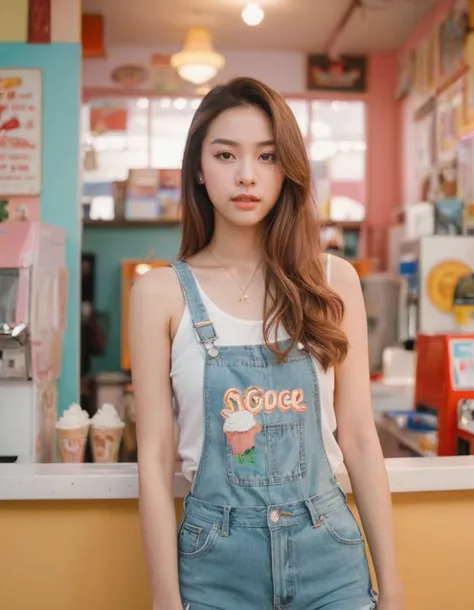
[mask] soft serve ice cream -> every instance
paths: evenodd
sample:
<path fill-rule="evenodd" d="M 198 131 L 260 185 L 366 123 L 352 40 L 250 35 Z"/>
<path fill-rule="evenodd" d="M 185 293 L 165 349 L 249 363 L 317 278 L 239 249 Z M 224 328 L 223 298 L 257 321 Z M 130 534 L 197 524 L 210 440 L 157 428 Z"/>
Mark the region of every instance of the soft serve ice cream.
<path fill-rule="evenodd" d="M 61 461 L 67 463 L 76 463 L 84 461 L 85 451 L 90 425 L 90 421 L 89 414 L 78 405 L 80 404 L 74 403 L 66 409 L 56 423 Z"/>
<path fill-rule="evenodd" d="M 92 418 L 91 440 L 92 450 L 94 461 L 103 463 L 110 462 L 118 462 L 120 445 L 122 440 L 124 424 L 113 404 L 109 403 L 104 403 Z"/>
<path fill-rule="evenodd" d="M 109 403 L 104 403 L 98 410 L 94 416 L 92 417 L 91 422 L 93 427 L 110 428 L 123 428 L 124 424 L 120 418 L 118 413 L 113 404 Z"/>
<path fill-rule="evenodd" d="M 80 428 L 86 425 L 89 426 L 90 422 L 89 414 L 84 410 L 83 410 L 79 404 L 75 403 L 66 409 L 58 420 L 56 424 L 56 428 L 61 429 L 69 429 Z"/>

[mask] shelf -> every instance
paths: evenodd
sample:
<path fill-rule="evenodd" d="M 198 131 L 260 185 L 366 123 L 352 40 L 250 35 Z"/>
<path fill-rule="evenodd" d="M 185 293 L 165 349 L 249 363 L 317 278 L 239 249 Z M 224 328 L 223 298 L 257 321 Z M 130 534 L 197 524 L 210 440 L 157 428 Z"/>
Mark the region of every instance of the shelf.
<path fill-rule="evenodd" d="M 321 227 L 338 227 L 344 230 L 359 230 L 364 226 L 364 221 L 337 221 L 331 220 L 325 221 L 321 220 Z"/>
<path fill-rule="evenodd" d="M 83 219 L 82 221 L 84 226 L 90 227 L 125 228 L 144 228 L 164 226 L 179 226 L 180 221 L 173 219 L 136 220 L 115 219 L 113 220 L 103 220 Z M 364 221 L 321 221 L 321 226 L 326 227 L 331 226 L 338 227 L 344 230 L 361 230 Z"/>
<path fill-rule="evenodd" d="M 143 220 L 128 220 L 124 219 L 104 220 L 83 219 L 82 221 L 84 226 L 92 227 L 123 228 L 142 228 L 164 226 L 178 226 L 180 222 L 176 219 L 165 219 Z"/>
<path fill-rule="evenodd" d="M 422 432 L 400 428 L 394 420 L 383 413 L 379 413 L 373 416 L 378 427 L 382 428 L 399 441 L 399 443 L 414 454 L 421 457 L 434 457 L 438 454 L 434 451 L 424 450 L 420 447 L 419 441 L 421 436 L 427 434 L 427 432 Z"/>

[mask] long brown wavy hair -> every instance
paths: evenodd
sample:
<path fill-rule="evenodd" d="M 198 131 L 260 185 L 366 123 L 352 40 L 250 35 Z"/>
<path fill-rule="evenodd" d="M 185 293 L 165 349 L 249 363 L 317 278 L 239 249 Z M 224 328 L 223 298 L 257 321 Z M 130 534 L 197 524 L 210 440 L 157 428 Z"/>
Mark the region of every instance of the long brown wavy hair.
<path fill-rule="evenodd" d="M 182 239 L 179 257 L 185 259 L 201 251 L 211 242 L 214 229 L 214 209 L 204 185 L 198 184 L 197 177 L 200 170 L 202 144 L 211 123 L 224 110 L 242 106 L 253 106 L 262 110 L 271 119 L 277 153 L 285 178 L 277 203 L 266 218 L 263 245 L 263 260 L 265 275 L 266 298 L 264 320 L 264 338 L 266 345 L 283 361 L 291 349 L 299 342 L 318 359 L 324 369 L 339 363 L 345 358 L 348 348 L 347 338 L 340 326 L 344 313 L 343 300 L 328 286 L 320 259 L 320 227 L 311 191 L 311 172 L 304 142 L 294 115 L 284 99 L 276 92 L 261 82 L 251 78 L 240 77 L 212 89 L 203 99 L 192 120 L 183 156 L 181 193 Z M 284 349 L 272 340 L 281 324 L 291 338 L 290 345 Z"/>

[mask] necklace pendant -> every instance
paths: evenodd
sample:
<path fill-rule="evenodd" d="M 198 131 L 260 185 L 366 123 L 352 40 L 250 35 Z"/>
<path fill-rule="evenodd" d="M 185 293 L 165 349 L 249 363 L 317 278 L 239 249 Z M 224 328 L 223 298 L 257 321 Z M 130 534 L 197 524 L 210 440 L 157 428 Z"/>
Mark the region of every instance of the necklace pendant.
<path fill-rule="evenodd" d="M 250 302 L 250 299 L 248 295 L 247 294 L 243 294 L 239 299 L 239 302 L 245 304 Z"/>

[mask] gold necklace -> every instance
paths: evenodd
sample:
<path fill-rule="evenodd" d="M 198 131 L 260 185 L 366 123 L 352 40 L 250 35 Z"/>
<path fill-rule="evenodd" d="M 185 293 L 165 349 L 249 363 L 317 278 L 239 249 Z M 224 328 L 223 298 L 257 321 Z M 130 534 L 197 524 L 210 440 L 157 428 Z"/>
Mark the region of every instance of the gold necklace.
<path fill-rule="evenodd" d="M 231 278 L 241 291 L 241 295 L 238 300 L 241 303 L 245 304 L 250 303 L 250 298 L 247 292 L 254 279 L 257 272 L 260 267 L 262 261 L 259 262 L 252 275 L 246 287 L 243 287 L 234 275 L 228 265 L 227 265 L 222 261 L 217 258 L 209 248 L 209 252 L 215 261 L 226 268 Z"/>

